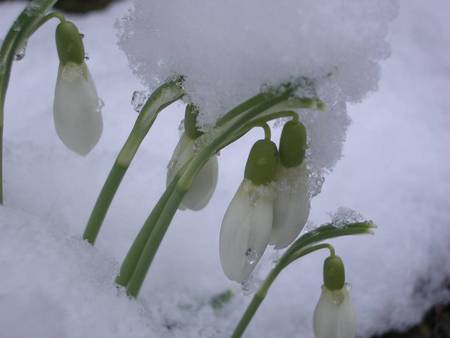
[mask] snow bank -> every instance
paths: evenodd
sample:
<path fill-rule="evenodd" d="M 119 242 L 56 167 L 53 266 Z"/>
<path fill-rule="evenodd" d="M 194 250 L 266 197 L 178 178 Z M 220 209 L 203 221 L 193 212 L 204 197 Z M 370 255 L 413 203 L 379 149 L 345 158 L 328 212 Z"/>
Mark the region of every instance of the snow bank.
<path fill-rule="evenodd" d="M 273 86 L 305 76 L 315 80 L 319 96 L 328 106 L 326 113 L 302 112 L 301 119 L 307 127 L 310 139 L 308 156 L 312 171 L 320 178 L 322 170 L 330 170 L 341 156 L 342 146 L 349 121 L 346 111 L 346 103 L 358 101 L 377 86 L 379 75 L 379 61 L 389 55 L 389 46 L 385 40 L 389 24 L 397 13 L 397 2 L 389 0 L 376 1 L 364 0 L 332 0 L 310 1 L 287 0 L 279 1 L 265 0 L 241 1 L 195 0 L 157 1 L 135 0 L 133 9 L 118 23 L 120 39 L 119 45 L 127 54 L 131 67 L 151 90 L 174 74 L 183 74 L 186 78 L 185 87 L 190 100 L 200 107 L 199 124 L 206 128 L 232 107 L 255 95 L 269 85 Z"/>

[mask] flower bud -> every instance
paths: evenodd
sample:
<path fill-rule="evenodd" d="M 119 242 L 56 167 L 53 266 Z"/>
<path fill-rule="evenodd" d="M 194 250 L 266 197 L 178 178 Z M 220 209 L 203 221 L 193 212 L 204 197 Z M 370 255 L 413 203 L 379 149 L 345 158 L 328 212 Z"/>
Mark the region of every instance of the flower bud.
<path fill-rule="evenodd" d="M 324 262 L 323 271 L 324 285 L 330 290 L 338 290 L 342 289 L 345 284 L 345 273 L 344 264 L 342 260 L 339 256 L 329 256 Z"/>
<path fill-rule="evenodd" d="M 203 134 L 204 133 L 197 129 L 197 119 L 199 112 L 197 108 L 193 105 L 189 104 L 186 106 L 184 122 L 184 127 L 186 135 L 193 140 L 197 139 L 197 138 Z"/>
<path fill-rule="evenodd" d="M 251 149 L 245 168 L 245 178 L 251 180 L 256 185 L 265 185 L 273 181 L 279 159 L 278 151 L 276 146 L 271 140 L 264 139 L 256 142 Z"/>
<path fill-rule="evenodd" d="M 83 42 L 77 27 L 71 22 L 67 21 L 63 21 L 57 26 L 56 33 L 56 42 L 57 50 L 60 61 L 62 65 L 64 65 L 70 62 L 78 64 L 82 64 L 85 58 L 85 54 Z"/>
<path fill-rule="evenodd" d="M 299 166 L 304 161 L 307 142 L 306 129 L 304 125 L 298 121 L 294 120 L 291 120 L 284 125 L 281 135 L 279 148 L 280 152 L 280 160 L 283 166 L 287 168 Z"/>

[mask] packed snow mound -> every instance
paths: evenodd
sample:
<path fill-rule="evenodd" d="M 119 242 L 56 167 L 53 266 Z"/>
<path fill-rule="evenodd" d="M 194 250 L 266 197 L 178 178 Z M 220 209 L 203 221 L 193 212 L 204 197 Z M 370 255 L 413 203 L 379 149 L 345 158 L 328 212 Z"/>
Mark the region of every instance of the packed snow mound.
<path fill-rule="evenodd" d="M 135 0 L 134 5 L 123 19 L 118 21 L 119 45 L 127 55 L 131 68 L 151 90 L 174 75 L 179 74 L 185 76 L 185 87 L 189 99 L 200 108 L 199 125 L 206 129 L 231 108 L 265 89 L 305 76 L 314 80 L 318 95 L 326 104 L 327 112 L 301 111 L 301 120 L 307 127 L 310 140 L 308 157 L 313 175 L 321 177 L 323 172 L 331 169 L 340 158 L 347 128 L 350 122 L 345 103 L 359 101 L 370 91 L 376 89 L 379 77 L 379 62 L 390 54 L 389 44 L 385 40 L 389 24 L 397 14 L 397 2 L 390 0 L 373 1 L 369 0 L 322 0 L 318 1 L 292 0 L 253 0 L 243 1 L 193 0 L 155 1 Z M 321 185 L 319 181 L 314 189 L 320 191 Z"/>
<path fill-rule="evenodd" d="M 373 1 L 369 0 L 284 0 L 280 1 L 264 0 L 231 1 L 209 0 L 158 0 L 154 1 L 134 0 L 134 6 L 118 25 L 120 30 L 120 46 L 126 53 L 135 72 L 151 89 L 176 73 L 186 76 L 186 89 L 191 100 L 201 108 L 205 125 L 211 123 L 219 116 L 237 104 L 261 91 L 263 85 L 277 85 L 302 75 L 320 81 L 334 101 L 358 101 L 369 91 L 376 88 L 379 70 L 378 61 L 389 55 L 389 47 L 385 40 L 389 24 L 397 14 L 397 2 L 390 0 Z"/>

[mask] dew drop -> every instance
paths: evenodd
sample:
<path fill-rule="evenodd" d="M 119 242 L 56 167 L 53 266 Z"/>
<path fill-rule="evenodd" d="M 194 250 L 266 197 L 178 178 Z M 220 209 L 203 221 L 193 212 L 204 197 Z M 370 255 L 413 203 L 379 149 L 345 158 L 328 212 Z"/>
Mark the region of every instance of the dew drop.
<path fill-rule="evenodd" d="M 81 39 L 84 39 L 85 35 L 83 33 L 79 33 Z"/>
<path fill-rule="evenodd" d="M 90 58 L 88 54 L 86 52 L 84 58 L 85 60 L 89 60 Z"/>
<path fill-rule="evenodd" d="M 142 109 L 149 96 L 147 92 L 143 91 L 134 91 L 132 95 L 131 104 L 134 110 L 139 113 Z"/>
<path fill-rule="evenodd" d="M 251 265 L 255 264 L 258 258 L 258 253 L 252 248 L 248 248 L 245 253 L 246 258 L 247 262 Z"/>
<path fill-rule="evenodd" d="M 26 53 L 27 41 L 25 41 L 17 50 L 15 56 L 15 60 L 18 61 L 22 60 L 25 57 Z"/>
<path fill-rule="evenodd" d="M 97 112 L 101 112 L 101 111 L 104 106 L 105 105 L 103 100 L 100 98 L 98 98 L 97 101 L 97 105 L 96 110 Z"/>

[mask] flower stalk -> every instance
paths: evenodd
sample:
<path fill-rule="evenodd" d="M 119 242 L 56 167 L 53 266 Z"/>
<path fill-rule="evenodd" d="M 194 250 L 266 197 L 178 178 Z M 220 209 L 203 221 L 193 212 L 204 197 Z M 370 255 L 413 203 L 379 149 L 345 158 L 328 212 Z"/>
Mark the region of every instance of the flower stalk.
<path fill-rule="evenodd" d="M 265 298 L 270 287 L 282 270 L 290 264 L 300 258 L 320 249 L 328 249 L 331 256 L 335 256 L 334 248 L 330 245 L 326 243 L 318 244 L 319 242 L 337 237 L 352 235 L 371 234 L 374 227 L 373 222 L 367 221 L 366 222 L 350 223 L 338 228 L 330 224 L 322 226 L 302 236 L 289 247 L 263 282 L 245 311 L 234 331 L 231 337 L 236 338 L 241 337 L 262 302 Z"/>
<path fill-rule="evenodd" d="M 16 53 L 36 30 L 44 23 L 53 17 L 57 17 L 60 21 L 62 16 L 55 14 L 49 17 L 43 17 L 47 11 L 55 4 L 57 0 L 32 0 L 20 14 L 8 32 L 0 49 L 0 204 L 3 204 L 3 142 L 4 114 L 5 100 L 13 62 L 15 57 Z"/>
<path fill-rule="evenodd" d="M 102 225 L 107 212 L 126 172 L 140 145 L 149 131 L 160 112 L 167 106 L 181 98 L 184 94 L 179 77 L 162 85 L 152 94 L 146 102 L 139 115 L 127 140 L 118 155 L 105 183 L 98 197 L 86 226 L 83 236 L 89 243 L 94 244 Z"/>

